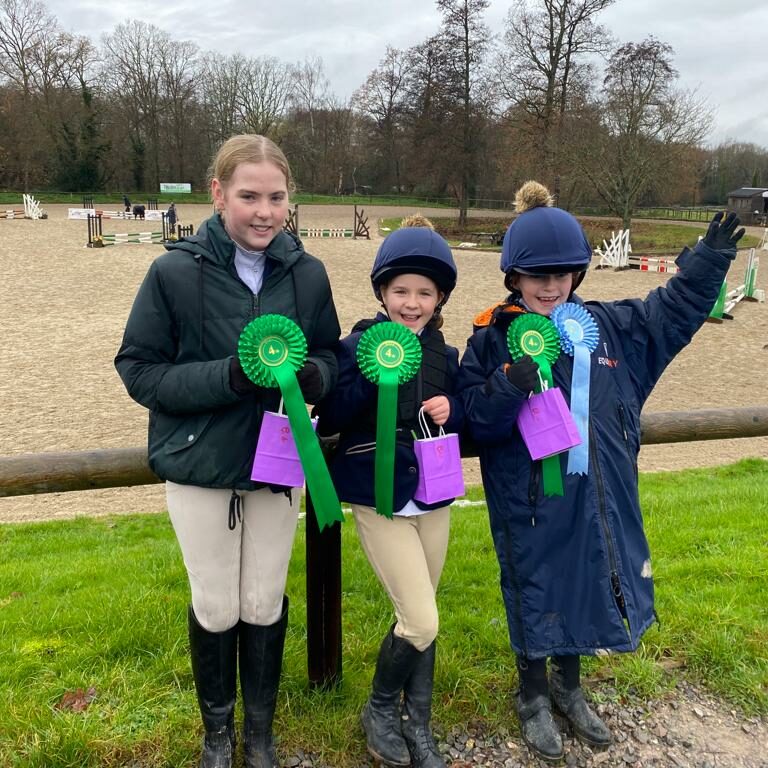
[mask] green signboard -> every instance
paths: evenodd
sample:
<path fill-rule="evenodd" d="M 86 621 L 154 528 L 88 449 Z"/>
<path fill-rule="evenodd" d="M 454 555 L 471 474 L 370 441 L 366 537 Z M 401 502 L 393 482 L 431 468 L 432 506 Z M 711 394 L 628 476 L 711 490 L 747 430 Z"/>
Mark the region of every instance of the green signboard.
<path fill-rule="evenodd" d="M 164 183 L 160 182 L 160 193 L 191 193 L 191 184 L 187 183 Z"/>

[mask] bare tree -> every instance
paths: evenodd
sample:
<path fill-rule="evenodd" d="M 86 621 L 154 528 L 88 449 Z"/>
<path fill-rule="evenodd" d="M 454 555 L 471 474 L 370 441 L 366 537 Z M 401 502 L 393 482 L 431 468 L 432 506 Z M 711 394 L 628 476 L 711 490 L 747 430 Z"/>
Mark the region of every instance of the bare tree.
<path fill-rule="evenodd" d="M 35 119 L 35 80 L 38 70 L 37 50 L 43 46 L 47 35 L 58 29 L 58 23 L 39 0 L 0 0 L 0 81 L 4 81 L 15 87 L 18 94 L 13 114 L 13 124 L 17 132 L 13 137 L 18 146 L 18 155 L 24 191 L 29 189 L 32 160 L 39 147 L 40 138 L 39 121 Z"/>
<path fill-rule="evenodd" d="M 191 128 L 190 114 L 196 95 L 196 82 L 198 47 L 190 41 L 178 41 L 161 49 L 162 92 L 166 107 L 165 111 L 169 137 L 169 169 L 176 179 L 186 180 L 186 156 L 188 149 L 187 137 Z"/>
<path fill-rule="evenodd" d="M 207 53 L 202 61 L 200 74 L 203 105 L 207 119 L 211 147 L 215 147 L 236 132 L 238 128 L 240 96 L 248 65 L 248 61 L 243 55 L 238 53 L 226 56 L 216 53 Z"/>
<path fill-rule="evenodd" d="M 247 60 L 239 95 L 239 119 L 244 130 L 258 134 L 275 136 L 280 121 L 284 116 L 287 104 L 291 79 L 289 68 L 275 57 L 256 57 Z"/>
<path fill-rule="evenodd" d="M 599 195 L 616 215 L 621 217 L 624 228 L 629 228 L 633 211 L 641 195 L 666 174 L 674 173 L 680 158 L 703 140 L 709 131 L 712 119 L 707 106 L 695 93 L 676 89 L 677 73 L 672 66 L 673 49 L 668 45 L 650 37 L 639 43 L 628 43 L 618 48 L 610 58 L 598 105 L 602 133 L 578 154 L 581 167 Z"/>
<path fill-rule="evenodd" d="M 402 120 L 405 109 L 404 98 L 406 91 L 407 60 L 405 53 L 392 47 L 387 47 L 386 53 L 376 69 L 371 72 L 363 85 L 355 91 L 352 97 L 352 104 L 355 109 L 371 121 L 374 135 L 373 147 L 385 168 L 391 169 L 391 179 L 396 190 L 400 193 L 402 185 L 401 170 L 403 160 L 401 146 L 403 139 L 403 131 Z"/>
<path fill-rule="evenodd" d="M 613 44 L 607 31 L 595 22 L 595 17 L 616 0 L 517 0 L 507 14 L 502 46 L 496 61 L 499 90 L 514 109 L 513 115 L 524 116 L 523 127 L 533 135 L 540 150 L 544 176 L 549 184 L 557 172 L 558 157 L 561 153 L 562 123 L 572 92 L 587 80 L 585 55 L 607 53 Z"/>
<path fill-rule="evenodd" d="M 175 44 L 167 33 L 152 25 L 136 19 L 116 26 L 114 33 L 103 36 L 104 54 L 103 81 L 107 86 L 111 98 L 125 107 L 133 158 L 134 180 L 137 190 L 150 186 L 157 188 L 160 180 L 160 148 L 161 114 L 164 106 L 162 96 L 163 61 L 170 46 Z M 148 151 L 152 172 L 149 186 L 145 177 L 144 159 Z"/>
<path fill-rule="evenodd" d="M 484 67 L 490 41 L 490 32 L 482 17 L 489 4 L 489 0 L 436 0 L 436 4 L 443 17 L 440 32 L 437 36 L 447 68 L 444 74 L 447 79 L 446 86 L 455 99 L 454 160 L 457 177 L 457 197 L 459 205 L 459 226 L 466 224 L 469 195 L 474 190 L 480 123 L 477 112 L 480 100 L 480 86 L 486 75 Z"/>
<path fill-rule="evenodd" d="M 295 109 L 306 114 L 309 118 L 310 134 L 315 135 L 314 115 L 317 110 L 326 107 L 330 100 L 330 82 L 325 74 L 323 61 L 321 57 L 306 58 L 302 63 L 289 69 L 292 79 L 289 98 Z"/>

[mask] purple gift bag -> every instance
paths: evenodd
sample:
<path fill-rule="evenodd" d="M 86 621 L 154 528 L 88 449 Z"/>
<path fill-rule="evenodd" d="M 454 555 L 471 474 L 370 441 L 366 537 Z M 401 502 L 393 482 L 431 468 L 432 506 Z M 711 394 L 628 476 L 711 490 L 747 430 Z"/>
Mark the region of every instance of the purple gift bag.
<path fill-rule="evenodd" d="M 546 458 L 568 450 L 572 447 L 581 443 L 581 438 L 577 427 L 559 387 L 553 387 L 531 396 L 523 405 L 518 416 L 517 425 L 531 456 L 535 460 Z"/>
<path fill-rule="evenodd" d="M 422 408 L 419 413 L 419 419 L 424 439 L 415 439 L 414 449 L 419 469 L 419 481 L 413 498 L 423 503 L 431 504 L 461 496 L 465 492 L 458 435 L 445 433 L 441 426 L 438 437 L 432 437 Z"/>
<path fill-rule="evenodd" d="M 265 412 L 263 418 L 259 434 L 251 475 L 252 480 L 269 484 L 290 487 L 301 487 L 304 483 L 304 474 L 289 423 L 288 416 L 282 412 L 283 403 L 281 398 L 279 413 Z M 313 427 L 316 427 L 317 419 L 312 419 Z"/>

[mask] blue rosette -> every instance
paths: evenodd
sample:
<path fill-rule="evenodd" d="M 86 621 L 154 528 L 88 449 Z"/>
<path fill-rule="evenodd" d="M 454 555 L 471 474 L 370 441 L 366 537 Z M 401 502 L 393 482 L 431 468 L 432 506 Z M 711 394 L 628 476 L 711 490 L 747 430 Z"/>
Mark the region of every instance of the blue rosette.
<path fill-rule="evenodd" d="M 571 412 L 582 439 L 580 444 L 569 450 L 567 474 L 587 474 L 589 466 L 589 418 L 591 354 L 597 347 L 599 340 L 599 329 L 594 319 L 584 306 L 572 302 L 568 302 L 555 307 L 550 316 L 560 335 L 560 342 L 563 352 L 574 358 L 571 386 Z"/>

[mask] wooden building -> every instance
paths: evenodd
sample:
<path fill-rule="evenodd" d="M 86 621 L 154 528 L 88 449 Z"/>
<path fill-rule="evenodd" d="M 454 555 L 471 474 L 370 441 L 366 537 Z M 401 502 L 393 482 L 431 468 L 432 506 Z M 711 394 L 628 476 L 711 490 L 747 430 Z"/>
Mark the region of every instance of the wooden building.
<path fill-rule="evenodd" d="M 768 188 L 760 188 L 744 187 L 728 193 L 727 210 L 737 213 L 743 224 L 752 225 L 766 226 L 768 219 Z"/>

